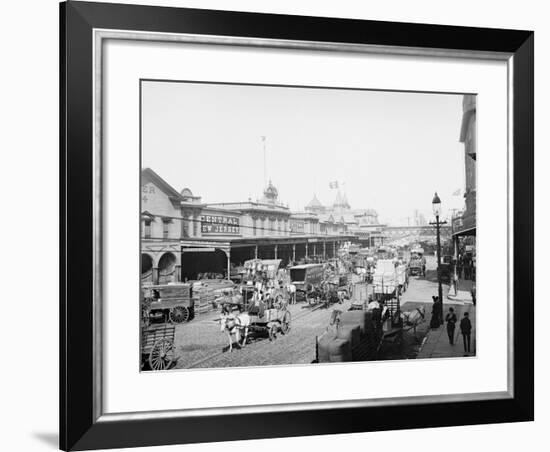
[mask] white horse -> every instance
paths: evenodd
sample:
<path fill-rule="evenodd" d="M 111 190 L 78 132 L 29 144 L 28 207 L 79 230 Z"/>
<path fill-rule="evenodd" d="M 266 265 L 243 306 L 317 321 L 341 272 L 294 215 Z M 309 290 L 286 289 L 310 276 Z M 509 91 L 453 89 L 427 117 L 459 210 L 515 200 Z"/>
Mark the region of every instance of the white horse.
<path fill-rule="evenodd" d="M 421 306 L 412 311 L 406 311 L 401 313 L 404 323 L 415 328 L 419 324 L 423 322 L 425 318 L 425 310 L 424 306 Z"/>
<path fill-rule="evenodd" d="M 228 336 L 229 344 L 229 351 L 232 352 L 233 346 L 232 336 L 234 335 L 237 343 L 240 347 L 244 347 L 246 344 L 250 322 L 250 316 L 244 312 L 236 315 L 232 313 L 227 314 L 223 313 L 220 319 L 220 331 L 222 332 L 226 331 Z M 241 345 L 241 335 L 243 339 Z"/>

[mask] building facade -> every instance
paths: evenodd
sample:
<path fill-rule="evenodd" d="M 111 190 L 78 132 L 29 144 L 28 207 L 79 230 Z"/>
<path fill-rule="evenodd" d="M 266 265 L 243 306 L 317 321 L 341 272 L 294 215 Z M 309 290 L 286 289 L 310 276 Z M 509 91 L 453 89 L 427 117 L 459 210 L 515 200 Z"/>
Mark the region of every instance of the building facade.
<path fill-rule="evenodd" d="M 380 224 L 378 220 L 378 213 L 373 209 L 352 209 L 348 201 L 346 194 L 338 190 L 334 202 L 330 206 L 325 206 L 320 202 L 315 194 L 310 202 L 305 208 L 306 213 L 314 214 L 319 218 L 320 224 L 320 232 L 329 231 L 336 233 L 353 235 L 355 243 L 357 242 L 362 246 L 369 247 L 381 245 L 383 242 L 383 232 L 385 225 Z"/>
<path fill-rule="evenodd" d="M 453 229 L 453 235 L 460 236 L 476 236 L 476 204 L 477 182 L 476 160 L 477 154 L 476 111 L 476 95 L 465 95 L 463 101 L 463 115 L 459 139 L 464 145 L 464 156 L 465 178 L 464 195 L 465 203 L 464 210 L 453 217 L 452 223 Z"/>
<path fill-rule="evenodd" d="M 261 199 L 254 202 L 249 200 L 242 202 L 205 203 L 200 196 L 195 196 L 188 187 L 178 192 L 151 169 L 145 168 L 141 175 L 141 232 L 142 246 L 141 271 L 143 284 L 155 284 L 196 278 L 199 274 L 208 272 L 222 274 L 227 277 L 231 274 L 231 269 L 252 258 L 282 259 L 285 264 L 306 259 L 334 257 L 343 243 L 352 239 L 346 232 L 344 222 L 338 223 L 328 218 L 321 219 L 313 212 L 292 213 L 287 206 L 279 201 L 277 188 L 270 182 L 264 191 Z"/>

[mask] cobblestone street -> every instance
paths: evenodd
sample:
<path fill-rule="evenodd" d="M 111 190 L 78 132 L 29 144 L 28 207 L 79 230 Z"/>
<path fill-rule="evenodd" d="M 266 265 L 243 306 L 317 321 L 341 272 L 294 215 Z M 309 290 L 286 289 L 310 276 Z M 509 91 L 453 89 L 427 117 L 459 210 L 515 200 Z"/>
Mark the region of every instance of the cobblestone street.
<path fill-rule="evenodd" d="M 220 331 L 218 311 L 200 315 L 191 322 L 177 326 L 176 333 L 176 368 L 215 368 L 272 365 L 309 364 L 315 359 L 315 339 L 326 330 L 333 310 L 338 309 L 344 311 L 349 309 L 351 303 L 347 301 L 342 304 L 335 304 L 327 308 L 313 309 L 302 302 L 289 307 L 292 316 L 291 329 L 286 335 L 279 332 L 275 340 L 270 341 L 267 334 L 251 333 L 248 344 L 243 348 L 234 345 L 233 352 L 228 351 L 229 342 L 225 332 Z M 408 289 L 401 298 L 401 311 L 412 311 L 423 305 L 427 316 L 415 331 L 405 329 L 402 345 L 383 343 L 378 356 L 379 360 L 404 359 L 413 359 L 417 357 L 424 343 L 433 348 L 434 339 L 427 342 L 426 338 L 429 332 L 435 337 L 440 337 L 442 329 L 430 331 L 429 327 L 432 303 L 431 298 L 437 291 L 437 284 L 434 280 L 435 262 L 434 257 L 428 257 L 426 277 L 411 277 Z M 445 310 L 452 304 L 460 317 L 464 303 L 452 303 L 446 299 L 448 288 L 444 286 Z M 444 352 L 435 352 L 434 357 L 452 356 Z"/>

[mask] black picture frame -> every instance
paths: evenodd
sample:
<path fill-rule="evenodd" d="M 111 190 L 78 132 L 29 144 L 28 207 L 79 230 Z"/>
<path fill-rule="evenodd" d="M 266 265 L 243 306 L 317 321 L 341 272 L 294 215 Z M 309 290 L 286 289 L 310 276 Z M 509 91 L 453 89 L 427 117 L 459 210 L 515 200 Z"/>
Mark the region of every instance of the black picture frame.
<path fill-rule="evenodd" d="M 329 434 L 459 425 L 529 421 L 534 419 L 534 184 L 534 34 L 530 31 L 509 30 L 234 12 L 69 1 L 60 5 L 60 216 L 60 449 L 77 450 Z M 499 52 L 510 54 L 513 59 L 513 198 L 513 298 L 522 302 L 513 304 L 513 322 L 513 391 L 510 397 L 478 401 L 456 401 L 440 403 L 417 403 L 383 406 L 262 413 L 222 414 L 205 417 L 174 417 L 105 421 L 96 415 L 94 395 L 94 318 L 93 293 L 94 264 L 93 155 L 92 60 L 94 28 L 263 38 L 453 50 Z"/>

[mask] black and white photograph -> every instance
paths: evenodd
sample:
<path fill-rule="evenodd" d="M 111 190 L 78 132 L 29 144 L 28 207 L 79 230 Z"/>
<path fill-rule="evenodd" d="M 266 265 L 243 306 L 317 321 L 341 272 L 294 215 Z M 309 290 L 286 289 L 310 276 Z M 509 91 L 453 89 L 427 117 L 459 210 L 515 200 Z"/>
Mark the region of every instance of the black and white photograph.
<path fill-rule="evenodd" d="M 476 94 L 393 91 L 331 87 L 271 85 L 144 79 L 140 80 L 140 300 L 140 371 L 157 371 L 291 365 L 330 365 L 337 363 L 415 359 L 476 359 L 476 102 Z"/>

